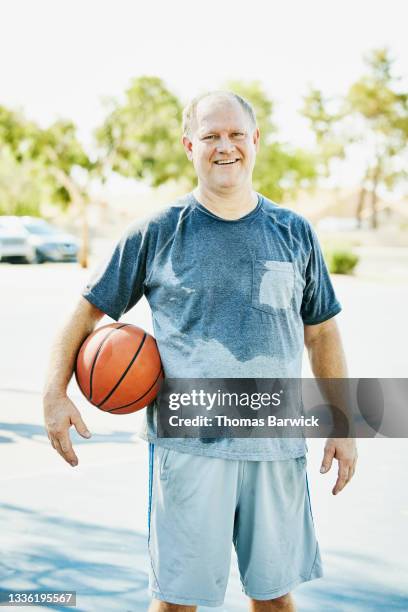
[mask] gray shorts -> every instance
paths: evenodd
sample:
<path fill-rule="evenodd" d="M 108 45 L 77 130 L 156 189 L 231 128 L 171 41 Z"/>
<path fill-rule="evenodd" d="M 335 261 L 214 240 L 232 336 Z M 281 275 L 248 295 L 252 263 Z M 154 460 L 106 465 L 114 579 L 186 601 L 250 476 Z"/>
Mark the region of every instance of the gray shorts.
<path fill-rule="evenodd" d="M 299 584 L 322 576 L 321 560 L 312 519 L 306 472 L 306 457 L 277 461 L 235 461 L 182 453 L 150 444 L 149 524 L 150 588 L 153 598 L 171 603 L 188 605 L 219 606 L 223 604 L 230 568 L 232 541 L 235 545 L 243 591 L 251 598 L 261 600 L 273 599 L 287 593 Z"/>

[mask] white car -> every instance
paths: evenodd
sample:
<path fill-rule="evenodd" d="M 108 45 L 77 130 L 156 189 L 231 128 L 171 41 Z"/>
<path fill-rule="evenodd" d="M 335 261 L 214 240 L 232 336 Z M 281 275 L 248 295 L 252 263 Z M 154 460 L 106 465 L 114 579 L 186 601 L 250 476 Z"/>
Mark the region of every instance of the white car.
<path fill-rule="evenodd" d="M 35 250 L 28 238 L 27 233 L 22 226 L 14 221 L 10 221 L 13 217 L 4 216 L 0 216 L 0 261 L 19 262 L 30 263 L 35 260 Z"/>
<path fill-rule="evenodd" d="M 79 240 L 70 234 L 65 233 L 59 229 L 51 225 L 41 218 L 29 216 L 0 216 L 0 224 L 10 229 L 15 233 L 19 232 L 20 240 L 24 239 L 26 246 L 27 253 L 24 260 L 30 263 L 42 263 L 46 261 L 63 262 L 73 262 L 77 261 L 79 248 Z"/>

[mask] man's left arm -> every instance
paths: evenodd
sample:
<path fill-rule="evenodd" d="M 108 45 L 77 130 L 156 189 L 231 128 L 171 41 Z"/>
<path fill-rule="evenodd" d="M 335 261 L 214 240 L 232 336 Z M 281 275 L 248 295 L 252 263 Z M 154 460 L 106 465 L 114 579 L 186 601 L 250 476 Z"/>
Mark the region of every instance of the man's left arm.
<path fill-rule="evenodd" d="M 316 378 L 347 378 L 347 367 L 339 331 L 334 317 L 322 323 L 311 325 L 304 325 L 304 337 L 313 373 Z M 335 495 L 341 491 L 354 475 L 357 459 L 357 451 L 355 438 L 328 438 L 325 445 L 324 454 L 320 473 L 327 473 L 330 469 L 334 457 L 338 462 L 338 477 L 332 492 Z"/>

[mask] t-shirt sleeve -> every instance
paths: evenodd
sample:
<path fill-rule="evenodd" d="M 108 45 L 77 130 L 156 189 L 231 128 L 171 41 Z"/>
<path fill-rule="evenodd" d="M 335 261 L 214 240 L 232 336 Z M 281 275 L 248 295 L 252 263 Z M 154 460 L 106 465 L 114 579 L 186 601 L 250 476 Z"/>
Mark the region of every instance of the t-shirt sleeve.
<path fill-rule="evenodd" d="M 119 320 L 122 315 L 133 307 L 140 299 L 144 292 L 144 282 L 146 274 L 147 232 L 143 227 L 132 226 L 124 235 L 118 243 L 109 259 L 102 264 L 88 282 L 82 292 L 82 296 L 114 320 Z"/>
<path fill-rule="evenodd" d="M 308 262 L 306 267 L 305 280 L 305 284 L 301 309 L 301 314 L 304 324 L 311 325 L 321 323 L 333 317 L 341 311 L 341 306 L 336 297 L 326 264 L 316 234 L 309 224 L 307 224 L 307 233 L 310 251 Z"/>

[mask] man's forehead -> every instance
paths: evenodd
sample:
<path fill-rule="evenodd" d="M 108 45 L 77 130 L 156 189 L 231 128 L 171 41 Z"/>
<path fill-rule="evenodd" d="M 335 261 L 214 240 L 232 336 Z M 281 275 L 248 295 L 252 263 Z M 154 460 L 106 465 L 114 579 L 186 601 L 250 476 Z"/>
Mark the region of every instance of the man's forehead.
<path fill-rule="evenodd" d="M 206 127 L 210 125 L 215 124 L 223 126 L 227 123 L 233 125 L 238 123 L 242 125 L 247 123 L 248 119 L 244 110 L 238 102 L 232 98 L 224 96 L 209 96 L 200 100 L 196 108 L 196 120 L 198 128 Z"/>

